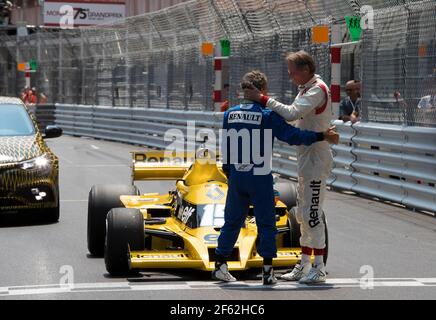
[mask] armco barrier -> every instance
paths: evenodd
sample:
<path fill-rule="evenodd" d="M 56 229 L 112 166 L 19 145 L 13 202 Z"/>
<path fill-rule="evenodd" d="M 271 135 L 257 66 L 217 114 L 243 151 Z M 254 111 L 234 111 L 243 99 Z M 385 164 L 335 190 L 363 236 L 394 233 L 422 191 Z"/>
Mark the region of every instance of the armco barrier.
<path fill-rule="evenodd" d="M 353 144 L 352 139 L 355 135 L 355 130 L 351 127 L 351 122 L 345 123 L 342 121 L 334 121 L 334 123 L 336 130 L 340 135 L 340 140 L 338 145 L 332 145 L 332 152 L 334 157 L 334 161 L 331 176 L 327 183 L 331 186 L 335 188 L 349 190 L 357 183 L 352 177 L 353 170 L 352 166 L 356 159 L 355 155 L 353 153 Z"/>
<path fill-rule="evenodd" d="M 351 176 L 357 183 L 351 187 L 352 191 L 369 195 L 403 204 L 408 207 L 436 212 L 436 128 L 409 127 L 369 123 L 359 123 L 352 126 L 356 131 L 356 135 L 352 138 L 353 146 L 352 152 L 356 155 L 356 160 L 352 163 L 353 171 Z"/>
<path fill-rule="evenodd" d="M 179 130 L 184 136 L 190 139 L 195 139 L 195 132 L 191 132 L 187 127 L 187 121 L 194 121 L 196 129 L 209 129 L 214 130 L 216 134 L 222 122 L 222 114 L 218 113 L 201 111 L 190 111 L 163 109 L 132 109 L 122 108 L 85 106 L 81 105 L 57 105 L 55 113 L 56 117 L 56 124 L 62 127 L 66 134 L 81 136 L 86 136 L 116 141 L 127 142 L 146 145 L 158 148 L 165 148 L 170 142 L 164 141 L 165 133 L 169 130 Z"/>
<path fill-rule="evenodd" d="M 339 121 L 333 121 L 341 137 L 339 145 L 331 146 L 335 158 L 331 176 L 327 183 L 334 188 L 353 191 L 402 204 L 410 208 L 436 212 L 436 128 L 408 127 L 375 123 L 357 123 L 353 125 Z M 109 140 L 139 144 L 164 149 L 171 141 L 164 141 L 165 132 L 171 129 L 180 130 L 185 136 L 193 140 L 195 133 L 187 132 L 187 121 L 195 121 L 196 129 L 212 129 L 217 134 L 222 122 L 222 113 L 165 109 L 154 109 L 122 108 L 76 105 L 64 105 L 56 104 L 55 109 L 55 123 L 61 126 L 66 134 L 99 138 Z M 273 166 L 274 171 L 289 177 L 297 178 L 296 159 L 296 148 L 277 141 L 274 149 Z"/>
<path fill-rule="evenodd" d="M 39 128 L 43 131 L 47 125 L 50 125 L 55 123 L 55 105 L 49 104 L 50 105 L 42 104 L 40 105 L 28 105 L 27 107 L 28 109 L 36 118 Z"/>

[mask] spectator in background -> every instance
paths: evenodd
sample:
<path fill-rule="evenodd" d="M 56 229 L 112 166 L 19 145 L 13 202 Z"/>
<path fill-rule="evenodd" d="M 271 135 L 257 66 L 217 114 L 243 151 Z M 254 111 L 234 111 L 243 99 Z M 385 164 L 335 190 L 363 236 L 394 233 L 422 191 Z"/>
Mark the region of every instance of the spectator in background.
<path fill-rule="evenodd" d="M 428 95 L 422 97 L 419 102 L 417 107 L 427 113 L 431 112 L 431 111 L 436 109 L 436 75 L 433 75 L 424 80 L 424 89 Z"/>
<path fill-rule="evenodd" d="M 37 103 L 37 98 L 36 93 L 32 90 L 35 89 L 36 88 L 33 88 L 33 89 L 29 89 L 28 91 L 27 100 L 27 104 L 34 105 Z"/>
<path fill-rule="evenodd" d="M 10 18 L 11 12 L 14 6 L 12 2 L 10 1 L 8 1 L 0 0 L 0 26 L 7 26 L 11 24 Z"/>
<path fill-rule="evenodd" d="M 229 84 L 224 84 L 223 88 L 222 95 L 225 100 L 222 103 L 220 107 L 220 111 L 223 112 L 227 111 L 229 108 Z"/>
<path fill-rule="evenodd" d="M 39 102 L 39 94 L 36 88 L 37 87 L 32 87 L 33 98 L 32 96 L 32 98 L 35 104 L 38 104 Z"/>
<path fill-rule="evenodd" d="M 43 93 L 41 92 L 39 95 L 39 104 L 43 104 L 47 103 L 47 96 Z"/>
<path fill-rule="evenodd" d="M 353 123 L 358 122 L 361 108 L 361 98 L 360 100 L 361 94 L 360 95 L 361 88 L 361 84 L 359 80 L 351 80 L 346 83 L 345 89 L 347 96 L 341 102 L 339 106 L 339 120 L 343 120 L 345 122 L 351 121 Z"/>
<path fill-rule="evenodd" d="M 27 103 L 27 94 L 28 88 L 26 87 L 24 87 L 21 92 L 21 93 L 20 97 L 23 102 L 26 103 Z"/>
<path fill-rule="evenodd" d="M 415 121 L 414 112 L 409 108 L 407 103 L 402 96 L 399 90 L 395 90 L 397 91 L 394 91 L 393 95 L 396 101 L 396 103 L 399 107 L 400 111 L 400 113 L 403 117 L 405 122 L 406 122 L 406 125 L 414 125 Z"/>
<path fill-rule="evenodd" d="M 401 94 L 398 90 L 394 92 L 394 97 L 402 112 L 404 116 L 407 125 L 413 126 L 414 125 L 432 126 L 435 124 L 436 116 L 436 72 L 423 80 L 422 83 L 423 91 L 428 94 L 421 97 L 416 107 L 410 107 L 404 99 Z"/>

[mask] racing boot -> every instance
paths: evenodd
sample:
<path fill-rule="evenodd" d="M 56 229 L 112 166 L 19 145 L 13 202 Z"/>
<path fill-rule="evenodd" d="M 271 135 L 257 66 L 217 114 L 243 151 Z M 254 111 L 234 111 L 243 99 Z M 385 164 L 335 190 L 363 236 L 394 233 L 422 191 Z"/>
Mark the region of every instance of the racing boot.
<path fill-rule="evenodd" d="M 274 271 L 272 267 L 263 267 L 263 285 L 275 285 L 277 282 L 277 280 L 274 274 Z"/>
<path fill-rule="evenodd" d="M 220 281 L 228 282 L 232 282 L 237 281 L 236 278 L 233 277 L 228 270 L 228 266 L 226 262 L 216 262 L 215 266 L 215 270 L 212 273 L 212 279 Z"/>
<path fill-rule="evenodd" d="M 313 284 L 322 283 L 326 282 L 326 272 L 324 263 L 322 263 L 312 267 L 308 274 L 302 278 L 299 282 L 301 284 Z"/>
<path fill-rule="evenodd" d="M 290 272 L 283 274 L 281 277 L 282 280 L 291 281 L 299 281 L 304 277 L 309 274 L 309 273 L 311 269 L 311 263 L 307 263 L 303 265 L 299 264 L 295 265 L 294 269 Z"/>

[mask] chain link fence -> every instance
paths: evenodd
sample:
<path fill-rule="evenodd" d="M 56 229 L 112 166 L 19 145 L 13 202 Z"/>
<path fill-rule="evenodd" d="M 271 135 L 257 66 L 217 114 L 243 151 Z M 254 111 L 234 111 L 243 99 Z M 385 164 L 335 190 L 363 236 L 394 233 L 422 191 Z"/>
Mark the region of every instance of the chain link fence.
<path fill-rule="evenodd" d="M 137 108 L 165 108 L 191 110 L 213 110 L 214 58 L 202 56 L 200 48 L 203 42 L 216 42 L 224 38 L 231 41 L 231 56 L 229 60 L 229 99 L 231 104 L 237 103 L 239 82 L 243 74 L 252 69 L 261 69 L 269 77 L 269 94 L 289 104 L 298 92 L 288 79 L 285 57 L 287 52 L 302 49 L 313 53 L 317 64 L 317 72 L 329 83 L 331 70 L 329 44 L 312 45 L 311 26 L 341 24 L 344 43 L 350 41 L 344 19 L 345 15 L 359 15 L 362 5 L 370 5 L 374 11 L 374 30 L 364 30 L 361 43 L 342 48 L 342 87 L 348 79 L 362 79 L 362 121 L 380 122 L 421 126 L 436 126 L 435 95 L 436 60 L 435 55 L 436 39 L 436 4 L 434 0 L 415 1 L 401 0 L 394 1 L 368 0 L 327 1 L 315 0 L 192 0 L 160 11 L 130 18 L 107 25 L 67 30 L 41 28 L 26 37 L 0 35 L 0 95 L 17 95 L 24 86 L 24 74 L 16 71 L 17 61 L 38 60 L 37 72 L 32 75 L 32 85 L 45 94 L 50 102 Z"/>
<path fill-rule="evenodd" d="M 374 29 L 366 31 L 363 38 L 362 51 L 363 100 L 364 104 L 362 117 L 363 121 L 380 122 L 413 126 L 436 126 L 436 1 L 431 0 L 427 1 L 417 1 L 380 9 L 374 12 Z"/>

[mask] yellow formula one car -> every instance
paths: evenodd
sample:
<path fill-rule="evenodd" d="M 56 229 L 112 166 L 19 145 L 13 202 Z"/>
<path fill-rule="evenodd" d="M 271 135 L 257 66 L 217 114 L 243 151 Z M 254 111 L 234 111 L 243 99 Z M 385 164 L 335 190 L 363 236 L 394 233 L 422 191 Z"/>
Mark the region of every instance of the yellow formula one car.
<path fill-rule="evenodd" d="M 214 270 L 214 253 L 221 227 L 224 223 L 224 210 L 227 191 L 227 179 L 218 163 L 207 158 L 208 151 L 204 149 L 197 151 L 197 158 L 189 163 L 185 158 L 165 158 L 163 152 L 133 153 L 133 161 L 132 172 L 133 182 L 143 180 L 176 180 L 176 189 L 165 194 L 149 193 L 141 195 L 136 185 L 94 185 L 90 191 L 88 206 L 88 248 L 91 255 L 104 256 L 107 271 L 112 275 L 124 275 L 133 270 L 164 268 L 190 268 L 208 271 Z M 281 201 L 276 201 L 277 239 L 278 253 L 272 264 L 277 267 L 288 267 L 297 263 L 300 259 L 301 249 L 299 245 L 300 230 L 292 210 L 287 209 L 295 205 L 296 192 L 295 185 L 288 181 L 275 184 L 275 188 L 280 194 Z M 257 228 L 250 208 L 245 225 L 242 229 L 228 264 L 230 270 L 244 270 L 255 267 L 261 267 L 263 260 L 256 251 Z"/>

